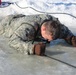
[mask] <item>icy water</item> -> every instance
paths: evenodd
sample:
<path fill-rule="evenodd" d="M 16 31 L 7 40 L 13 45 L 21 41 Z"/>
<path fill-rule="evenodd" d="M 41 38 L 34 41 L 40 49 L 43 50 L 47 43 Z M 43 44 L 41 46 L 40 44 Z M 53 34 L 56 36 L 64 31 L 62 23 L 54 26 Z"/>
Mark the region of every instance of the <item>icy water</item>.
<path fill-rule="evenodd" d="M 8 44 L 7 43 L 8 40 L 0 36 L 0 75 L 45 75 L 43 74 L 48 75 L 58 75 L 56 74 L 61 75 L 76 75 L 76 68 L 73 67 L 58 61 L 50 58 L 51 57 L 61 60 L 70 64 L 74 66 L 76 66 L 76 48 L 74 48 L 65 43 L 65 41 L 61 40 L 57 40 L 50 43 L 51 46 L 47 45 L 46 51 L 46 55 L 48 55 L 48 58 L 47 56 L 43 56 L 29 55 L 25 55 L 20 53 L 13 49 L 9 48 Z M 57 42 L 58 41 L 60 42 Z"/>

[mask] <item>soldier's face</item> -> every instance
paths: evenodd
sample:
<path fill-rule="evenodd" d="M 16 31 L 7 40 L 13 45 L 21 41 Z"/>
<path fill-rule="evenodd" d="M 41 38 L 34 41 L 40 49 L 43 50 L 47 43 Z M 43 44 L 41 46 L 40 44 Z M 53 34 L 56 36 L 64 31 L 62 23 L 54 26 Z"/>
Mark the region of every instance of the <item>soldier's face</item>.
<path fill-rule="evenodd" d="M 43 38 L 49 41 L 53 40 L 53 38 L 51 34 L 52 33 L 48 34 L 45 26 L 43 24 L 41 27 L 41 34 Z"/>

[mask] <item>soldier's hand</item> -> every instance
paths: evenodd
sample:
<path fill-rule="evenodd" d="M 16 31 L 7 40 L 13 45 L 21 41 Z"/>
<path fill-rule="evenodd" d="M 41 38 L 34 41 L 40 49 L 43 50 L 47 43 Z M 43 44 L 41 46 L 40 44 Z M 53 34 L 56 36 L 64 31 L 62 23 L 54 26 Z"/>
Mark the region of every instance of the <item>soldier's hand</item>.
<path fill-rule="evenodd" d="M 34 50 L 34 54 L 41 56 L 43 56 L 45 53 L 46 44 L 44 43 L 37 43 L 39 44 L 35 44 L 34 47 L 33 52 Z"/>

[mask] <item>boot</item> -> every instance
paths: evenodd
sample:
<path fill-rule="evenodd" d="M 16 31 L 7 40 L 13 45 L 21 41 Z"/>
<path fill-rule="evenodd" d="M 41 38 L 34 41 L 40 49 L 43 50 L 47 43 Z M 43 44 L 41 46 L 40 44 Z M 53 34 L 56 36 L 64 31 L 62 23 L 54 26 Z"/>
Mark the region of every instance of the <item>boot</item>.
<path fill-rule="evenodd" d="M 76 47 L 76 36 L 73 36 L 71 40 L 73 46 Z"/>

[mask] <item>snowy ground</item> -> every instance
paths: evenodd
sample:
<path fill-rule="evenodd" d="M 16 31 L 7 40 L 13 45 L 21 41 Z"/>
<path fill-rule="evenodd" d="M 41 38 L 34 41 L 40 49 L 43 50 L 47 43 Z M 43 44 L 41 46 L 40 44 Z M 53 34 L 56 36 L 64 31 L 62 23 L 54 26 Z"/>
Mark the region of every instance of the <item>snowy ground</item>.
<path fill-rule="evenodd" d="M 9 40 L 7 40 L 1 36 L 0 37 L 0 75 L 76 75 L 76 48 L 72 47 L 67 44 L 66 44 L 64 40 L 60 40 L 52 41 L 48 47 L 47 45 L 46 51 L 46 55 L 47 53 L 48 57 L 42 57 L 33 55 L 29 56 L 26 56 L 22 54 L 17 52 L 14 50 L 8 47 L 7 42 Z M 52 14 L 50 15 L 52 15 L 59 18 L 60 21 L 67 26 L 68 26 L 71 31 L 76 35 L 76 0 L 56 0 L 58 1 L 54 0 L 20 0 L 22 1 L 18 0 L 1 0 L 4 1 L 14 2 L 14 4 L 12 4 L 9 6 L 5 8 L 0 8 L 0 15 L 1 13 L 0 18 L 1 18 L 7 15 L 12 14 L 21 14 L 21 13 L 26 15 L 33 14 L 40 14 L 41 11 L 42 12 L 47 12 Z M 56 60 L 52 59 L 51 57 L 55 58 L 59 60 Z M 21 8 L 20 8 L 16 5 L 18 4 Z M 29 8 L 24 8 L 26 7 L 31 7 Z M 36 12 L 39 11 L 40 11 L 40 12 Z M 61 61 L 58 61 L 60 60 L 62 60 Z M 63 61 L 64 62 L 60 62 L 62 61 Z M 36 10 L 38 11 L 35 11 Z M 62 14 L 59 14 L 60 13 Z M 67 63 L 64 63 L 65 62 Z"/>

